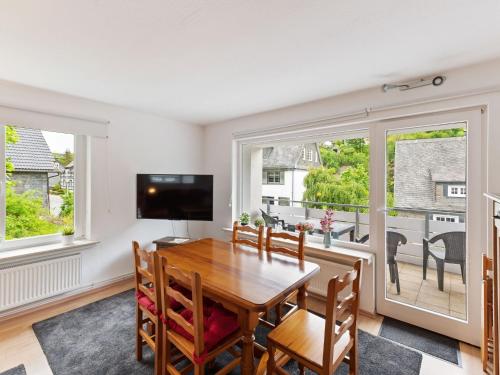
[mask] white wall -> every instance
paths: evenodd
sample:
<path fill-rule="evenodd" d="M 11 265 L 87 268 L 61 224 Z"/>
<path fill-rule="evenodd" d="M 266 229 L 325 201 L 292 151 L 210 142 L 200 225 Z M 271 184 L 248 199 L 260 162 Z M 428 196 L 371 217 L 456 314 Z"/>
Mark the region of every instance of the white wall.
<path fill-rule="evenodd" d="M 309 171 L 303 170 L 288 170 L 284 172 L 284 184 L 281 185 L 265 184 L 262 185 L 262 196 L 271 196 L 276 198 L 276 205 L 279 197 L 286 197 L 292 200 L 297 201 L 301 201 L 303 198 L 303 193 L 305 192 L 305 188 L 303 183 L 304 179 L 308 172 Z"/>
<path fill-rule="evenodd" d="M 488 172 L 500 171 L 500 160 L 494 146 L 500 144 L 500 100 L 498 94 L 473 95 L 479 90 L 500 87 L 500 59 L 485 63 L 471 66 L 443 73 L 448 77 L 445 84 L 439 87 L 426 87 L 402 92 L 395 90 L 385 93 L 379 88 L 375 88 L 351 93 L 326 99 L 236 119 L 205 127 L 205 172 L 214 174 L 216 194 L 214 205 L 214 222 L 206 225 L 206 235 L 222 237 L 221 228 L 231 224 L 231 200 L 232 144 L 233 132 L 264 129 L 307 121 L 353 112 L 372 107 L 417 103 L 443 97 L 457 96 L 456 102 L 459 107 L 464 101 L 488 104 Z M 487 190 L 500 191 L 500 177 L 495 178 L 494 173 L 489 173 Z M 449 102 L 442 107 L 450 108 Z M 438 102 L 435 107 L 440 107 Z M 407 113 L 411 113 L 410 107 Z"/>
<path fill-rule="evenodd" d="M 270 196 L 276 198 L 275 204 L 278 204 L 278 198 L 283 197 L 288 198 L 292 200 L 293 199 L 292 194 L 293 189 L 292 180 L 292 171 L 287 169 L 284 173 L 284 179 L 283 184 L 262 184 L 262 196 Z M 262 176 L 261 181 L 262 183 Z"/>
<path fill-rule="evenodd" d="M 83 280 L 86 285 L 106 281 L 132 272 L 131 241 L 135 239 L 146 246 L 153 240 L 173 233 L 171 222 L 160 220 L 137 220 L 135 210 L 135 174 L 140 173 L 202 173 L 203 139 L 203 129 L 197 126 L 185 124 L 159 117 L 137 112 L 114 106 L 6 82 L 0 82 L 0 103 L 32 108 L 80 116 L 104 119 L 111 121 L 108 141 L 101 139 L 93 139 L 91 143 L 91 228 L 92 238 L 101 241 L 96 247 L 83 251 Z M 190 234 L 197 237 L 203 234 L 204 224 L 195 222 L 190 224 Z M 174 222 L 175 234 L 186 235 L 186 222 Z M 108 181 L 110 194 L 106 194 Z"/>
<path fill-rule="evenodd" d="M 236 149 L 233 143 L 233 133 L 244 131 L 266 130 L 276 127 L 321 119 L 361 111 L 368 108 L 380 110 L 371 111 L 369 118 L 378 119 L 393 115 L 400 116 L 444 110 L 449 110 L 481 105 L 487 108 L 484 118 L 487 133 L 486 142 L 487 172 L 486 191 L 500 191 L 500 159 L 498 149 L 500 142 L 500 59 L 485 63 L 445 72 L 447 78 L 445 84 L 439 87 L 426 87 L 402 92 L 395 90 L 385 93 L 379 88 L 370 89 L 268 112 L 245 117 L 212 125 L 205 129 L 205 147 L 204 162 L 206 173 L 214 174 L 217 194 L 214 203 L 214 222 L 206 224 L 206 234 L 210 236 L 223 237 L 221 227 L 227 227 L 231 222 L 232 210 L 230 205 L 232 185 L 232 174 L 236 168 L 232 165 L 233 153 Z M 374 266 L 365 268 L 363 288 L 372 291 L 369 295 L 365 294 L 362 302 L 370 312 L 375 308 L 375 277 Z M 483 235 L 476 248 L 481 249 L 491 248 L 490 236 Z M 375 236 L 370 243 L 370 251 L 376 253 L 375 243 L 380 243 Z M 486 226 L 488 210 L 485 204 L 482 220 Z M 383 275 L 377 275 L 380 291 L 383 285 Z"/>

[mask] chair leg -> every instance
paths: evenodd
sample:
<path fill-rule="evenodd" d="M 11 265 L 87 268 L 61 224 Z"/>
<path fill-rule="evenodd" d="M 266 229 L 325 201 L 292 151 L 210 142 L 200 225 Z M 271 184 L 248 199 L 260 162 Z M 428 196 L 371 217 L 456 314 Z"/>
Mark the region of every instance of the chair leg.
<path fill-rule="evenodd" d="M 163 347 L 164 343 L 163 336 L 163 329 L 153 324 L 153 329 L 155 333 L 155 341 L 154 364 L 154 374 L 157 375 L 161 375 L 163 370 L 162 371 L 163 365 Z"/>
<path fill-rule="evenodd" d="M 275 371 L 276 364 L 275 359 L 275 349 L 273 345 L 272 345 L 269 341 L 267 345 L 268 347 L 268 353 L 269 357 L 267 363 L 267 375 L 272 375 Z"/>
<path fill-rule="evenodd" d="M 390 263 L 388 264 L 389 268 L 390 278 L 391 283 L 395 283 L 394 268 L 392 263 Z"/>
<path fill-rule="evenodd" d="M 171 362 L 171 347 L 170 342 L 167 338 L 166 328 L 162 326 L 162 337 L 161 358 L 161 362 L 159 374 L 162 375 L 168 373 L 167 368 L 167 364 Z"/>
<path fill-rule="evenodd" d="M 463 282 L 464 285 L 466 283 L 466 279 L 465 266 L 465 262 L 461 262 L 460 265 L 461 269 L 461 273 Z"/>
<path fill-rule="evenodd" d="M 428 254 L 424 254 L 423 261 L 423 280 L 426 280 L 427 269 L 428 263 Z"/>
<path fill-rule="evenodd" d="M 352 348 L 349 353 L 349 374 L 352 375 L 357 375 L 357 366 L 358 362 L 357 353 L 357 347 L 356 349 L 357 342 L 354 342 L 354 344 Z"/>
<path fill-rule="evenodd" d="M 202 365 L 195 364 L 194 369 L 194 375 L 204 375 L 205 370 L 205 366 L 204 364 Z"/>
<path fill-rule="evenodd" d="M 275 326 L 277 326 L 281 323 L 282 313 L 282 307 L 281 303 L 275 306 L 275 316 L 276 314 L 275 321 Z"/>
<path fill-rule="evenodd" d="M 397 262 L 395 262 L 393 266 L 394 267 L 394 271 L 393 269 L 396 285 L 397 293 L 399 296 L 400 292 L 400 286 L 399 275 Z"/>
<path fill-rule="evenodd" d="M 444 289 L 444 261 L 442 260 L 436 260 L 437 271 L 438 285 L 438 289 L 441 291 L 445 290 Z"/>
<path fill-rule="evenodd" d="M 137 361 L 142 361 L 142 353 L 143 355 L 142 346 L 142 337 L 139 333 L 139 331 L 142 325 L 143 315 L 143 314 L 137 303 L 136 305 L 136 357 Z"/>

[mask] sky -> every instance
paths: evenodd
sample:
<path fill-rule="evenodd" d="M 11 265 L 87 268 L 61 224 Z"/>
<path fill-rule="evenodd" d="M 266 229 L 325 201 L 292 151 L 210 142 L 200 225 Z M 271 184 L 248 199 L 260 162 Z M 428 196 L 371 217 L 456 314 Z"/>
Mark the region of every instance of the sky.
<path fill-rule="evenodd" d="M 44 137 L 51 151 L 57 153 L 63 153 L 68 149 L 72 152 L 74 152 L 74 135 L 70 134 L 59 133 L 46 131 L 42 131 Z"/>

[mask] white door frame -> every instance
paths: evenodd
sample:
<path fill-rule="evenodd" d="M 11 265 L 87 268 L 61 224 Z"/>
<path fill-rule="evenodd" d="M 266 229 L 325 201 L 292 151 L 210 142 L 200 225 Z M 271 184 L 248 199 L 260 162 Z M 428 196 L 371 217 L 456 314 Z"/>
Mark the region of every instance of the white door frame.
<path fill-rule="evenodd" d="M 486 247 L 486 235 L 482 195 L 486 186 L 486 161 L 485 133 L 481 119 L 481 108 L 477 108 L 458 110 L 433 114 L 419 115 L 377 122 L 370 130 L 370 138 L 373 145 L 370 166 L 372 200 L 371 207 L 378 207 L 371 214 L 371 231 L 377 254 L 376 291 L 377 312 L 472 344 L 479 346 L 481 333 L 481 315 L 480 311 L 481 301 L 481 252 Z M 391 300 L 386 298 L 385 228 L 386 170 L 386 132 L 392 130 L 419 127 L 458 122 L 467 122 L 467 212 L 466 216 L 467 250 L 466 281 L 467 321 L 461 320 Z"/>

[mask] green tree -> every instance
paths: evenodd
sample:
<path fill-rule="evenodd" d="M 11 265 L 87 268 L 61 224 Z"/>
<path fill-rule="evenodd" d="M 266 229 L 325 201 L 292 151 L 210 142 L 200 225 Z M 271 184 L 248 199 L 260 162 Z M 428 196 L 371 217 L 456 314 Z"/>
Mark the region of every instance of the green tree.
<path fill-rule="evenodd" d="M 6 140 L 6 144 L 15 144 L 18 140 L 18 135 L 14 127 L 8 125 L 6 126 L 5 127 Z M 10 173 L 12 173 L 14 169 L 14 167 L 9 157 L 6 160 L 6 168 L 7 176 L 10 176 Z"/>
<path fill-rule="evenodd" d="M 369 205 L 369 141 L 364 138 L 353 139 L 328 142 L 320 145 L 320 153 L 323 166 L 310 169 L 304 180 L 305 191 L 303 197 L 305 201 L 360 205 Z M 387 207 L 394 207 L 394 166 L 396 142 L 403 140 L 437 138 L 463 137 L 466 133 L 462 127 L 453 129 L 437 130 L 404 134 L 395 134 L 387 136 Z M 390 215 L 396 215 L 393 211 Z M 343 209 L 349 211 L 354 209 Z M 341 210 L 339 207 L 334 209 Z"/>
<path fill-rule="evenodd" d="M 320 145 L 320 152 L 323 166 L 310 169 L 304 180 L 305 191 L 303 199 L 307 201 L 357 205 L 368 205 L 369 201 L 369 177 L 368 173 L 369 161 L 369 144 L 367 139 L 361 138 L 356 139 L 342 140 Z M 336 210 L 354 211 L 354 208 L 345 208 L 335 207 Z"/>
<path fill-rule="evenodd" d="M 69 191 L 67 191 L 63 196 L 63 202 L 61 206 L 61 210 L 59 214 L 60 217 L 67 218 L 73 218 L 74 206 L 74 196 L 73 192 Z"/>
<path fill-rule="evenodd" d="M 59 162 L 62 166 L 66 166 L 71 163 L 74 159 L 74 155 L 68 148 L 63 154 L 55 153 L 53 153 L 53 155 L 57 162 Z"/>
<path fill-rule="evenodd" d="M 49 210 L 44 207 L 42 198 L 39 193 L 32 191 L 27 191 L 20 194 L 15 191 L 15 182 L 10 178 L 15 169 L 10 159 L 6 159 L 6 169 L 8 181 L 6 188 L 6 227 L 5 236 L 7 240 L 18 238 L 57 233 L 66 222 L 72 223 L 73 217 L 73 204 L 69 195 L 63 202 L 63 207 L 65 204 L 65 216 L 62 218 L 57 218 L 50 214 Z M 14 144 L 20 139 L 14 127 L 10 126 L 6 126 L 6 145 Z"/>
<path fill-rule="evenodd" d="M 10 239 L 27 237 L 55 233 L 58 231 L 59 226 L 51 220 L 51 216 L 48 210 L 44 208 L 42 198 L 32 191 L 28 191 L 21 194 L 17 194 L 11 185 L 6 190 L 6 239 Z"/>

